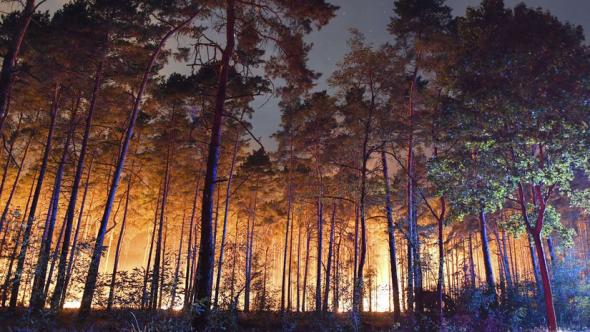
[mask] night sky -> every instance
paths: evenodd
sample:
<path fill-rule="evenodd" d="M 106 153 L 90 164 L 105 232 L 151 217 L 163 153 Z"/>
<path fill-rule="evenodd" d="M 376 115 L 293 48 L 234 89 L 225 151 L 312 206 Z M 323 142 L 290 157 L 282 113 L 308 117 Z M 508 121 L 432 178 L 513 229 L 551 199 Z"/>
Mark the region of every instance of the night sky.
<path fill-rule="evenodd" d="M 310 35 L 308 39 L 314 46 L 310 55 L 310 67 L 323 74 L 316 89 L 327 89 L 326 81 L 335 69 L 338 63 L 347 51 L 347 40 L 349 36 L 348 30 L 355 27 L 364 34 L 368 42 L 373 42 L 376 46 L 392 40 L 386 29 L 393 12 L 393 0 L 331 0 L 330 2 L 340 7 L 334 19 L 321 30 Z M 561 20 L 583 26 L 585 32 L 590 31 L 590 0 L 529 0 L 523 1 L 505 0 L 506 6 L 513 6 L 522 2 L 532 7 L 541 7 L 547 9 Z M 274 142 L 267 137 L 278 129 L 278 125 L 280 121 L 280 113 L 274 99 L 269 101 L 267 97 L 257 103 L 267 102 L 262 106 L 258 106 L 253 121 L 255 135 L 261 136 L 266 148 L 274 149 Z M 447 0 L 447 4 L 452 7 L 454 15 L 463 15 L 467 6 L 477 6 L 481 0 Z"/>
<path fill-rule="evenodd" d="M 314 45 L 310 55 L 310 67 L 322 74 L 317 87 L 318 91 L 327 88 L 326 81 L 334 70 L 337 64 L 347 51 L 347 40 L 349 36 L 349 29 L 356 28 L 362 32 L 368 41 L 376 45 L 391 41 L 391 37 L 387 32 L 386 27 L 393 12 L 393 0 L 328 0 L 332 3 L 340 7 L 334 19 L 320 31 L 313 33 L 306 39 Z M 533 7 L 541 7 L 547 9 L 561 20 L 583 26 L 585 31 L 590 31 L 590 20 L 587 15 L 590 11 L 590 0 L 527 0 L 523 1 L 511 0 L 505 0 L 506 6 L 513 6 L 521 2 Z M 280 113 L 275 99 L 271 96 L 264 96 L 256 100 L 254 104 L 256 111 L 253 119 L 254 133 L 261 138 L 266 148 L 273 150 L 275 143 L 268 137 L 277 130 L 280 120 Z M 477 6 L 481 0 L 447 0 L 447 4 L 453 8 L 453 15 L 463 15 L 467 6 Z M 40 9 L 53 11 L 64 3 L 64 0 L 48 0 Z M 187 71 L 186 64 L 173 63 L 166 67 L 164 72 L 181 71 Z M 0 9 L 7 10 L 7 4 L 2 4 Z"/>

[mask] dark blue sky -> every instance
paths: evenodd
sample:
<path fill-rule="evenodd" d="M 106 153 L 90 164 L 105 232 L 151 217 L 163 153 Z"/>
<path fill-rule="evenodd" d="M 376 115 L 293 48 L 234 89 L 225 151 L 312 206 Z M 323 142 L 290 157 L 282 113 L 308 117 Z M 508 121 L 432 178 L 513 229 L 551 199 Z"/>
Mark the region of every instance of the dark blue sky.
<path fill-rule="evenodd" d="M 310 55 L 310 65 L 314 70 L 323 73 L 317 88 L 325 88 L 327 79 L 334 70 L 337 64 L 347 51 L 347 41 L 350 28 L 357 28 L 363 33 L 368 41 L 376 45 L 391 41 L 391 36 L 386 32 L 386 27 L 393 12 L 393 0 L 331 0 L 330 2 L 340 7 L 335 18 L 325 27 L 321 30 L 312 34 L 308 39 L 314 46 Z M 511 7 L 522 2 L 532 7 L 541 7 L 547 9 L 563 21 L 568 21 L 573 24 L 582 25 L 585 31 L 590 31 L 590 0 L 529 0 L 523 1 L 505 0 L 506 5 Z M 257 109 L 253 121 L 254 133 L 261 138 L 268 148 L 274 148 L 274 142 L 267 137 L 279 128 L 280 114 L 275 100 L 270 100 L 266 97 L 264 106 L 255 105 Z M 447 4 L 453 9 L 453 15 L 463 15 L 467 6 L 477 6 L 481 0 L 447 0 Z M 256 104 L 261 104 L 260 99 Z"/>

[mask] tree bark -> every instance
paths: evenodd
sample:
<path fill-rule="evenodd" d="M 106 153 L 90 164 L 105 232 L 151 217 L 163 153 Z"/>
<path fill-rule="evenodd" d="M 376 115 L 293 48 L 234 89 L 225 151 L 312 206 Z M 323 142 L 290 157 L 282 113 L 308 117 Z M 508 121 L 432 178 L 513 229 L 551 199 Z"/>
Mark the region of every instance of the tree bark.
<path fill-rule="evenodd" d="M 305 259 L 304 274 L 303 279 L 302 300 L 301 311 L 305 312 L 306 310 L 306 299 L 307 283 L 309 264 L 310 251 L 311 233 L 309 225 L 306 225 L 306 242 Z"/>
<path fill-rule="evenodd" d="M 179 276 L 180 267 L 181 263 L 182 247 L 184 236 L 184 232 L 185 216 L 183 211 L 183 215 L 181 229 L 181 235 L 179 241 L 179 247 L 177 255 L 177 259 L 176 266 L 174 274 L 171 295 L 171 301 L 169 309 L 171 310 L 175 307 L 177 287 Z"/>
<path fill-rule="evenodd" d="M 89 181 L 93 166 L 95 154 L 93 154 L 90 161 L 85 181 L 85 185 L 79 212 L 76 228 L 69 255 L 68 263 L 66 271 L 66 275 L 63 286 L 61 291 L 61 297 L 59 303 L 59 310 L 63 309 L 63 307 L 67 293 L 68 288 L 71 278 L 74 266 L 75 261 L 77 256 L 77 251 L 78 239 L 86 201 L 87 194 L 89 186 Z M 90 208 L 92 205 L 92 198 L 91 200 Z"/>
<path fill-rule="evenodd" d="M 160 269 L 162 258 L 162 240 L 166 209 L 167 198 L 169 190 L 170 180 L 171 147 L 169 143 L 167 154 L 164 178 L 164 184 L 160 210 L 158 230 L 158 236 L 156 242 L 155 256 L 150 291 L 150 308 L 154 310 L 159 308 L 158 301 L 159 283 L 164 281 L 160 281 Z"/>
<path fill-rule="evenodd" d="M 94 112 L 96 107 L 96 99 L 100 88 L 102 77 L 103 61 L 100 61 L 97 68 L 95 75 L 93 91 L 87 115 L 83 138 L 71 192 L 65 219 L 65 234 L 63 240 L 62 249 L 60 255 L 56 285 L 54 291 L 51 301 L 51 308 L 57 311 L 64 288 L 66 273 L 66 259 L 67 259 L 76 207 L 78 192 L 84 168 L 86 156 Z"/>
<path fill-rule="evenodd" d="M 541 237 L 540 232 L 532 233 L 532 237 L 534 242 L 539 263 L 541 278 L 542 280 L 543 290 L 548 328 L 548 330 L 552 332 L 557 331 L 557 324 L 556 315 L 553 302 L 553 297 L 551 283 L 546 262 L 545 254 Z"/>
<path fill-rule="evenodd" d="M 158 218 L 158 213 L 160 205 L 160 198 L 163 188 L 164 179 L 163 178 L 159 185 L 159 190 L 157 196 L 156 209 L 155 207 L 154 215 L 152 231 L 150 242 L 148 258 L 144 275 L 142 291 L 142 303 L 141 308 L 144 309 L 146 305 L 148 305 L 151 300 L 147 294 L 147 284 L 151 266 L 152 255 L 153 253 L 153 248 L 157 226 Z"/>
<path fill-rule="evenodd" d="M 18 297 L 21 280 L 33 223 L 35 219 L 36 211 L 47 168 L 48 160 L 52 147 L 51 148 L 54 133 L 57 114 L 59 108 L 60 90 L 59 85 L 56 85 L 54 91 L 52 105 L 50 125 L 41 166 L 39 171 L 39 175 L 32 200 L 25 230 L 18 259 L 17 266 L 11 292 L 10 305 L 11 308 L 16 308 Z"/>
<path fill-rule="evenodd" d="M 80 97 L 78 97 L 76 105 L 71 117 L 66 139 L 63 148 L 62 154 L 56 174 L 54 183 L 50 216 L 49 221 L 45 226 L 37 263 L 29 306 L 30 312 L 36 314 L 44 307 L 46 298 L 44 290 L 47 271 L 47 267 L 50 256 L 54 228 L 57 216 L 63 176 L 65 165 L 68 155 L 69 146 L 75 129 L 75 124 L 76 112 L 79 106 L 80 101 Z M 60 239 L 58 237 L 58 244 Z"/>
<path fill-rule="evenodd" d="M 240 131 L 238 129 L 236 136 L 233 147 L 231 161 L 226 188 L 226 195 L 224 205 L 224 214 L 222 230 L 222 234 L 219 252 L 219 257 L 217 269 L 215 293 L 214 302 L 214 307 L 218 307 L 218 303 L 220 287 L 222 270 L 224 255 L 225 245 L 227 233 L 227 222 L 229 213 L 229 209 L 231 196 L 231 188 L 233 177 L 234 170 L 236 162 L 239 146 L 240 135 Z M 240 122 L 242 119 L 245 111 L 241 111 Z"/>
<path fill-rule="evenodd" d="M 110 283 L 109 292 L 107 303 L 107 311 L 111 311 L 114 301 L 116 282 L 116 277 L 118 270 L 118 266 L 122 241 L 124 235 L 126 223 L 127 221 L 128 211 L 132 182 L 134 163 L 132 163 L 131 168 L 130 174 L 128 176 L 127 188 L 123 218 L 117 242 L 115 253 L 115 258 L 114 260 Z"/>
<path fill-rule="evenodd" d="M 487 224 L 485 211 L 482 207 L 479 214 L 480 226 L 480 233 L 482 245 L 482 251 L 484 263 L 484 267 L 486 276 L 487 287 L 489 292 L 494 295 L 494 302 L 497 302 L 496 295 L 496 291 L 490 252 L 489 247 L 489 243 L 487 231 Z"/>
<path fill-rule="evenodd" d="M 398 322 L 401 316 L 399 287 L 398 284 L 398 278 L 397 265 L 395 235 L 395 227 L 393 219 L 393 209 L 391 201 L 391 192 L 387 159 L 385 151 L 382 151 L 381 153 L 385 194 L 385 205 L 387 220 L 388 241 L 389 249 L 389 259 L 391 276 L 391 280 L 393 300 L 394 320 Z"/>
<path fill-rule="evenodd" d="M 194 253 L 192 249 L 193 243 L 193 234 L 194 222 L 196 213 L 198 196 L 200 184 L 200 172 L 197 172 L 196 182 L 194 195 L 192 203 L 192 209 L 191 213 L 189 231 L 187 249 L 187 254 L 185 282 L 184 309 L 186 310 L 190 308 L 191 302 L 191 271 L 192 273 L 191 265 Z"/>
<path fill-rule="evenodd" d="M 23 228 L 24 224 L 24 220 L 27 220 L 26 212 L 23 218 L 23 222 L 20 223 L 19 228 L 12 252 L 10 257 L 9 264 L 5 277 L 5 281 L 2 290 L 2 307 L 5 307 L 9 288 L 12 275 L 12 269 L 19 245 L 20 238 Z M 25 211 L 28 211 L 30 201 L 32 196 L 35 183 L 35 180 L 37 176 L 37 172 L 36 170 L 33 176 L 29 193 L 25 206 L 24 212 Z M 21 170 L 23 165 L 21 161 Z"/>
<path fill-rule="evenodd" d="M 227 87 L 230 61 L 234 52 L 235 38 L 234 28 L 236 19 L 235 14 L 235 0 L 226 0 L 226 45 L 221 59 L 214 113 L 211 131 L 202 201 L 201 222 L 201 235 L 195 283 L 196 291 L 196 301 L 202 310 L 195 311 L 192 324 L 194 329 L 203 331 L 206 327 L 211 303 L 212 282 L 214 263 L 214 243 L 212 225 L 213 195 L 215 191 L 221 141 L 221 130 Z"/>
<path fill-rule="evenodd" d="M 330 286 L 330 282 L 332 262 L 335 226 L 336 216 L 336 204 L 337 203 L 333 202 L 329 236 L 328 251 L 327 261 L 326 266 L 326 270 L 325 283 L 323 304 L 322 311 L 327 313 L 328 309 L 329 295 Z"/>
<path fill-rule="evenodd" d="M 321 193 L 317 200 L 317 231 L 316 229 L 317 236 L 316 269 L 316 281 L 315 304 L 315 311 L 318 312 L 321 310 L 322 284 L 321 276 L 322 264 L 322 254 L 323 220 L 323 204 L 321 200 Z"/>

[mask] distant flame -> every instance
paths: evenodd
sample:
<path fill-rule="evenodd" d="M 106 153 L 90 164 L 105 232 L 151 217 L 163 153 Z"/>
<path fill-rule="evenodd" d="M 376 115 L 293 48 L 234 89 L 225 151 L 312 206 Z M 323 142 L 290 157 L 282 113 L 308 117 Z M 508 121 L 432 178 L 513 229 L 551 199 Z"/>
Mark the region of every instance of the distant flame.
<path fill-rule="evenodd" d="M 66 301 L 64 304 L 64 308 L 69 308 L 71 309 L 76 308 L 80 308 L 81 302 L 76 300 L 72 301 Z"/>

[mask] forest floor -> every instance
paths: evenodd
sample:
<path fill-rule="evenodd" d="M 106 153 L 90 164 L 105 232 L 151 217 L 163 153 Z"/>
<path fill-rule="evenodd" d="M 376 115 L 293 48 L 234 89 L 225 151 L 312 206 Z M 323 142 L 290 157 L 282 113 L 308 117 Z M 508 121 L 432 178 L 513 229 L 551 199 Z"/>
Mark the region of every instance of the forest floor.
<path fill-rule="evenodd" d="M 33 318 L 29 316 L 26 308 L 20 308 L 13 311 L 6 309 L 0 309 L 0 331 L 145 331 L 189 331 L 190 321 L 186 314 L 174 311 L 159 311 L 155 312 L 138 310 L 118 309 L 108 312 L 95 310 L 83 324 L 77 321 L 77 309 L 67 309 L 58 315 L 54 315 L 46 312 L 39 317 Z M 237 315 L 227 312 L 215 314 L 214 321 L 226 331 L 302 331 L 306 332 L 319 331 L 343 331 L 352 330 L 350 313 L 329 314 L 323 318 L 312 312 L 302 313 L 291 313 L 283 315 L 277 312 L 267 312 L 239 313 Z M 363 331 L 392 331 L 396 325 L 393 322 L 391 313 L 363 313 Z"/>

